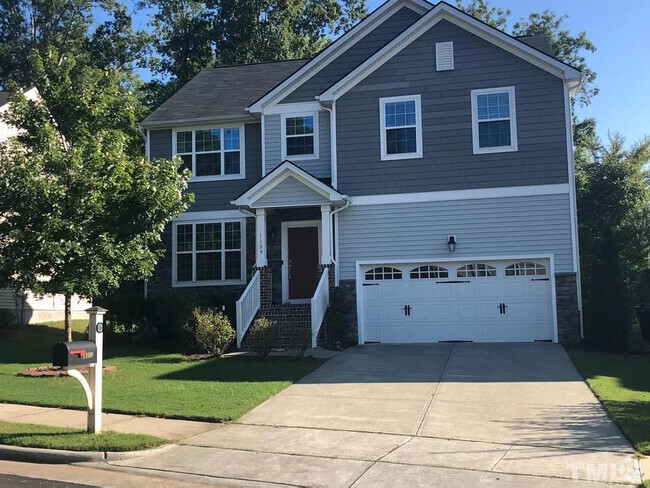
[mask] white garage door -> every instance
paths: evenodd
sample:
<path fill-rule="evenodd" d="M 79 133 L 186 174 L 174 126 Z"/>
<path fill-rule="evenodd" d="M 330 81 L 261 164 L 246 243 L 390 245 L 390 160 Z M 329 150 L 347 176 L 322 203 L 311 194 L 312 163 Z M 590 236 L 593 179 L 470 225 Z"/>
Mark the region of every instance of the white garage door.
<path fill-rule="evenodd" d="M 414 264 L 387 264 L 367 265 L 362 267 L 362 341 L 367 342 L 394 343 L 408 343 L 449 341 L 502 342 L 518 342 L 554 339 L 553 314 L 549 260 L 523 260 L 456 262 L 426 262 Z"/>

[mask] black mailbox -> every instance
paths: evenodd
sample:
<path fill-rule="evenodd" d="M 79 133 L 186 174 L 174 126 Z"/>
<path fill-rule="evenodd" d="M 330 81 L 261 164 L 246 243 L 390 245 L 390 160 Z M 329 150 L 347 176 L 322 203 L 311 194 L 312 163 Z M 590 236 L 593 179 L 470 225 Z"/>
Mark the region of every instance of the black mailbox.
<path fill-rule="evenodd" d="M 53 351 L 53 366 L 64 367 L 82 365 L 92 364 L 96 363 L 97 352 L 95 343 L 91 341 L 75 341 L 71 342 L 60 342 L 55 345 Z"/>

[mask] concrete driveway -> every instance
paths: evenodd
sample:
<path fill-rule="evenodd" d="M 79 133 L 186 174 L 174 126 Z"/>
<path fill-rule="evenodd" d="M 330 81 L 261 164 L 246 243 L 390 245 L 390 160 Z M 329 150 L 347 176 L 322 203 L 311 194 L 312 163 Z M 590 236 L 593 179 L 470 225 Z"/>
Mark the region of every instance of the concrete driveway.
<path fill-rule="evenodd" d="M 640 483 L 639 467 L 631 447 L 578 374 L 561 346 L 547 343 L 528 344 L 449 344 L 394 346 L 382 345 L 356 347 L 341 353 L 307 377 L 245 415 L 239 422 L 199 435 L 159 455 L 114 464 L 230 486 L 296 486 L 359 487 L 427 486 L 598 487 L 602 482 Z"/>

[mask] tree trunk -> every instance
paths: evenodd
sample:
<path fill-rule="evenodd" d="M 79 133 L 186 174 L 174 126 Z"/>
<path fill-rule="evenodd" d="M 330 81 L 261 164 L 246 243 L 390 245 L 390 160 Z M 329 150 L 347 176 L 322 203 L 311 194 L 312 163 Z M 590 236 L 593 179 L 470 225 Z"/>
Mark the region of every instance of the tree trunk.
<path fill-rule="evenodd" d="M 71 321 L 72 323 L 71 314 L 71 295 L 66 293 L 65 298 L 64 310 L 65 316 L 65 327 L 66 341 L 68 342 L 72 341 L 72 326 Z"/>

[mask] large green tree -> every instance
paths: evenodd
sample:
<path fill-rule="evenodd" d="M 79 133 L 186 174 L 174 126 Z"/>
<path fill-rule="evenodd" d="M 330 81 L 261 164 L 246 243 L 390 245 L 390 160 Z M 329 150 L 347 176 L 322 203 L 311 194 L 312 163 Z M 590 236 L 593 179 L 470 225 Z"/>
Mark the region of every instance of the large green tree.
<path fill-rule="evenodd" d="M 154 81 L 149 85 L 154 97 L 151 105 L 157 105 L 204 68 L 208 66 L 257 62 L 309 57 L 323 49 L 330 41 L 329 33 L 337 34 L 348 29 L 367 14 L 365 0 L 141 0 L 140 7 L 152 9 L 151 24 L 154 31 L 152 49 L 149 65 L 155 76 Z"/>
<path fill-rule="evenodd" d="M 44 56 L 34 49 L 29 57 L 29 71 L 41 97 L 37 101 L 28 101 L 15 83 L 10 84 L 12 99 L 5 120 L 21 130 L 20 135 L 0 145 L 0 283 L 16 290 L 30 289 L 37 294 L 56 293 L 65 295 L 66 338 L 71 341 L 70 316 L 70 297 L 75 294 L 91 298 L 119 285 L 121 281 L 143 279 L 151 274 L 161 254 L 150 247 L 159 241 L 168 220 L 186 209 L 193 196 L 185 192 L 190 173 L 180 170 L 179 159 L 147 161 L 132 142 L 136 119 L 136 97 L 118 69 L 95 67 L 80 63 L 73 57 L 61 56 L 57 49 L 50 47 Z"/>
<path fill-rule="evenodd" d="M 540 13 L 536 12 L 530 13 L 527 19 L 522 19 L 515 23 L 510 31 L 513 36 L 520 36 L 540 34 L 546 35 L 550 41 L 554 56 L 558 59 L 580 70 L 583 75 L 583 81 L 582 88 L 577 98 L 580 104 L 584 106 L 589 104 L 594 96 L 598 95 L 598 88 L 595 83 L 597 73 L 590 68 L 584 56 L 585 52 L 595 52 L 596 48 L 592 41 L 587 37 L 586 32 L 581 31 L 576 34 L 570 32 L 566 27 L 567 15 L 558 15 L 548 9 Z M 457 0 L 458 7 L 478 19 L 492 26 L 508 32 L 508 22 L 511 12 L 491 5 L 488 0 L 472 0 L 466 3 L 461 0 Z"/>

